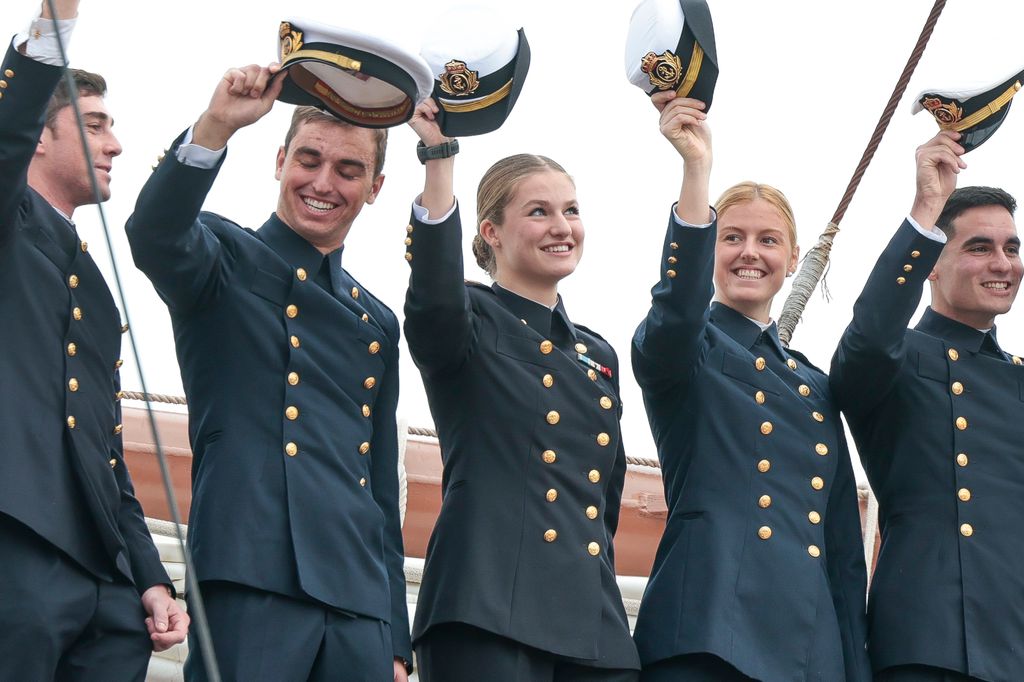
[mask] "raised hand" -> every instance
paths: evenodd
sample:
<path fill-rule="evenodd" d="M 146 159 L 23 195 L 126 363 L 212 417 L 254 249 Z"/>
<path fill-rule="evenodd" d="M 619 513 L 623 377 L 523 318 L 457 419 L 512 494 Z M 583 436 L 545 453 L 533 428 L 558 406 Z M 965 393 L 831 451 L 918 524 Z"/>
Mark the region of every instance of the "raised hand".
<path fill-rule="evenodd" d="M 265 67 L 254 65 L 229 69 L 218 84 L 207 109 L 200 117 L 193 130 L 193 143 L 214 150 L 223 148 L 229 139 L 236 131 L 257 121 L 269 112 L 283 85 L 283 76 L 274 77 L 280 70 L 280 64 L 273 63 Z"/>
<path fill-rule="evenodd" d="M 955 189 L 959 172 L 967 167 L 962 158 L 965 149 L 957 143 L 961 133 L 953 131 L 942 131 L 916 150 L 916 193 L 911 215 L 925 230 L 934 226 L 949 196 Z"/>
<path fill-rule="evenodd" d="M 428 98 L 417 106 L 413 115 L 408 124 L 420 138 L 426 146 L 434 146 L 443 143 L 451 139 L 443 135 L 436 120 L 436 115 L 439 110 L 438 106 L 432 98 Z"/>
<path fill-rule="evenodd" d="M 650 99 L 661 115 L 659 124 L 662 135 L 671 143 L 687 164 L 698 163 L 710 165 L 712 152 L 710 130 L 705 121 L 707 117 L 703 110 L 705 106 L 703 102 L 694 99 L 678 97 L 672 90 L 654 94 Z"/>

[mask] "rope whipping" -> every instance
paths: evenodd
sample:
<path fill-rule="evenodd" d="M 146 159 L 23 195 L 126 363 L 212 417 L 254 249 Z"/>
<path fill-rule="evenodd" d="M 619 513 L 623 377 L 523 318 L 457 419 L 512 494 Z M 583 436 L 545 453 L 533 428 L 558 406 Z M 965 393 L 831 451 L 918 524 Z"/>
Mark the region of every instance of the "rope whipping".
<path fill-rule="evenodd" d="M 879 120 L 833 217 L 815 245 L 804 258 L 781 313 L 778 324 L 780 340 L 787 348 L 811 294 L 824 276 L 833 242 L 846 211 L 879 145 L 900 100 L 922 56 L 947 0 L 936 0 L 929 14 L 921 33 L 890 98 Z M 827 297 L 827 287 L 822 287 Z"/>

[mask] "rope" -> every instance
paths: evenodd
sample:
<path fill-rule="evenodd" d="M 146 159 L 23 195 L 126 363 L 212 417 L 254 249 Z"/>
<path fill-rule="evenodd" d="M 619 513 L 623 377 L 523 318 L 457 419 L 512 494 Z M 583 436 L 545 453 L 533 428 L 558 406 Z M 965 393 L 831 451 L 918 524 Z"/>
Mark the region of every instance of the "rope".
<path fill-rule="evenodd" d="M 898 104 L 927 45 L 939 17 L 947 0 L 936 0 L 913 50 L 852 177 L 831 221 L 815 247 L 803 261 L 800 272 L 786 301 L 778 325 L 780 339 L 784 345 L 788 346 L 793 333 L 813 290 L 823 275 L 833 239 L 867 168 L 873 158 Z M 829 247 L 815 252 L 826 241 Z"/>
<path fill-rule="evenodd" d="M 156 402 L 183 405 L 187 405 L 186 399 L 182 396 L 174 396 L 163 394 L 158 394 L 130 391 L 124 391 L 124 398 L 134 400 L 150 402 Z"/>
<path fill-rule="evenodd" d="M 407 474 L 405 466 L 405 458 L 408 435 L 408 429 L 404 419 L 400 419 L 397 424 L 398 434 L 398 474 L 399 496 L 400 526 L 404 527 L 404 521 L 406 517 L 407 504 L 408 500 L 408 483 Z"/>

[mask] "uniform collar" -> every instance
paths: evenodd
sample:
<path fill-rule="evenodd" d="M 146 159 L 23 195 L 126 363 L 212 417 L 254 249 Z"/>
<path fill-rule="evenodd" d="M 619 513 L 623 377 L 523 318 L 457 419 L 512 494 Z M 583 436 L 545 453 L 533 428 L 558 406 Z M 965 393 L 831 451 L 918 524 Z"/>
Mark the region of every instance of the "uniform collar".
<path fill-rule="evenodd" d="M 964 350 L 975 353 L 980 351 L 986 335 L 990 334 L 996 341 L 996 329 L 994 325 L 988 332 L 984 332 L 954 320 L 934 311 L 931 307 L 927 307 L 915 330 L 946 340 Z"/>
<path fill-rule="evenodd" d="M 515 315 L 525 321 L 527 325 L 547 339 L 551 336 L 552 325 L 555 319 L 560 319 L 574 341 L 577 337 L 577 333 L 565 310 L 562 298 L 559 294 L 554 310 L 548 307 L 519 295 L 495 283 L 491 287 L 502 303 Z"/>
<path fill-rule="evenodd" d="M 324 256 L 319 250 L 293 230 L 274 213 L 258 231 L 259 238 L 294 269 L 302 267 L 313 275 L 319 271 Z M 340 252 L 337 257 L 340 268 Z"/>
<path fill-rule="evenodd" d="M 750 349 L 763 337 L 763 341 L 774 348 L 777 353 L 783 358 L 789 357 L 782 346 L 778 333 L 777 325 L 774 321 L 766 330 L 762 331 L 758 324 L 725 304 L 716 301 L 711 304 L 710 318 L 713 323 L 735 341 L 745 348 Z"/>

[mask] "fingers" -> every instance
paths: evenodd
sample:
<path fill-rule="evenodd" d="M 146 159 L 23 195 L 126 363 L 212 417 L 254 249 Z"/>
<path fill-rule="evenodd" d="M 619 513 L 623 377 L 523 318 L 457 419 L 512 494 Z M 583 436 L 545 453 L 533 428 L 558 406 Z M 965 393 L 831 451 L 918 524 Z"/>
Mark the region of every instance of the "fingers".
<path fill-rule="evenodd" d="M 165 611 L 165 620 L 162 631 L 157 623 L 156 627 L 151 627 L 152 618 L 145 619 L 149 632 L 153 649 L 160 652 L 186 640 L 190 620 L 186 612 L 174 601 L 169 601 Z"/>
<path fill-rule="evenodd" d="M 670 90 L 655 93 L 650 98 L 652 103 L 660 113 L 671 103 L 675 106 L 685 106 L 697 110 L 701 110 L 705 109 L 705 104 L 699 100 L 691 98 L 679 97 L 675 91 Z"/>
<path fill-rule="evenodd" d="M 280 65 L 275 62 L 265 68 L 254 64 L 243 67 L 229 69 L 224 75 L 222 79 L 228 83 L 228 91 L 231 95 L 242 97 L 260 98 L 266 90 L 271 78 L 280 70 Z M 275 84 L 279 91 L 281 84 Z"/>
<path fill-rule="evenodd" d="M 953 131 L 942 131 L 926 143 L 918 148 L 916 154 L 918 168 L 943 166 L 956 173 L 968 166 L 962 158 L 965 150 L 957 141 L 961 137 L 960 133 Z"/>

